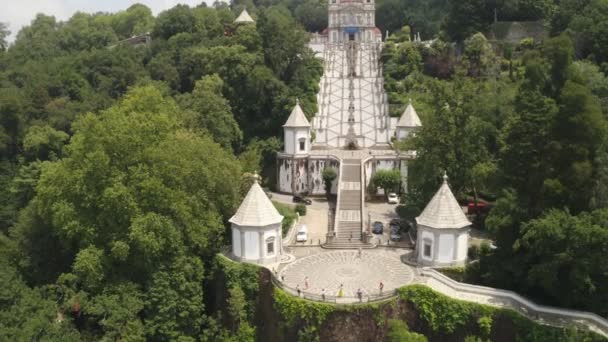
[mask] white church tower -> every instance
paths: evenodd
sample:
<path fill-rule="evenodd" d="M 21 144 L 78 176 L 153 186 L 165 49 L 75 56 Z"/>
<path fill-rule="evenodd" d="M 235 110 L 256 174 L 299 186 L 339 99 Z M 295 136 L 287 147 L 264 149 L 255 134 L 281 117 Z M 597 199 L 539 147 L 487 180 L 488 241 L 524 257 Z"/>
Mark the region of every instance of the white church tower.
<path fill-rule="evenodd" d="M 283 126 L 284 132 L 284 153 L 292 155 L 305 155 L 309 153 L 311 146 L 310 135 L 311 137 L 311 126 L 300 106 L 299 100 L 298 100 L 287 121 Z"/>
<path fill-rule="evenodd" d="M 282 241 L 282 223 L 283 217 L 279 213 L 258 183 L 258 176 L 256 175 L 252 186 L 235 214 L 229 221 L 232 225 L 232 254 L 236 259 L 240 261 L 258 264 L 271 264 L 279 262 L 283 252 Z"/>
<path fill-rule="evenodd" d="M 416 218 L 418 227 L 416 248 L 418 264 L 424 266 L 449 266 L 464 265 L 466 261 L 468 252 L 469 230 L 471 223 L 467 218 L 452 192 L 449 186 L 447 174 L 446 174 L 442 185 L 438 191 L 431 200 L 420 216 Z"/>
<path fill-rule="evenodd" d="M 422 127 L 421 121 L 417 113 L 412 104 L 411 98 L 406 109 L 400 118 L 397 124 L 396 129 L 396 134 L 397 140 L 402 140 L 408 137 L 421 127 Z"/>

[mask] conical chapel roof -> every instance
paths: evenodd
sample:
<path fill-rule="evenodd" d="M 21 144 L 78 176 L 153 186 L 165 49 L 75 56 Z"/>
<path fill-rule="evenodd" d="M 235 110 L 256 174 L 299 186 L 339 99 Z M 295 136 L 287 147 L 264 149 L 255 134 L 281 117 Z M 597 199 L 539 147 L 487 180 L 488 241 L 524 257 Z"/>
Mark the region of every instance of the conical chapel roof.
<path fill-rule="evenodd" d="M 404 113 L 401 116 L 397 124 L 397 127 L 421 127 L 422 125 L 421 121 L 417 113 L 412 104 L 411 99 Z"/>
<path fill-rule="evenodd" d="M 431 200 L 424 210 L 421 215 L 416 218 L 418 225 L 439 229 L 457 229 L 466 227 L 471 225 L 471 223 L 467 218 L 457 201 L 452 192 L 447 181 L 447 175 L 444 175 L 444 182 L 438 191 Z"/>
<path fill-rule="evenodd" d="M 311 126 L 302 109 L 298 100 L 287 121 L 283 126 L 284 127 L 292 128 L 305 127 L 309 127 Z"/>
<path fill-rule="evenodd" d="M 283 219 L 268 197 L 258 183 L 256 175 L 256 179 L 250 189 L 234 216 L 228 221 L 238 226 L 261 227 L 281 223 Z"/>
<path fill-rule="evenodd" d="M 240 15 L 236 18 L 235 23 L 253 23 L 255 22 L 251 16 L 249 14 L 246 9 L 243 9 L 243 10 Z"/>

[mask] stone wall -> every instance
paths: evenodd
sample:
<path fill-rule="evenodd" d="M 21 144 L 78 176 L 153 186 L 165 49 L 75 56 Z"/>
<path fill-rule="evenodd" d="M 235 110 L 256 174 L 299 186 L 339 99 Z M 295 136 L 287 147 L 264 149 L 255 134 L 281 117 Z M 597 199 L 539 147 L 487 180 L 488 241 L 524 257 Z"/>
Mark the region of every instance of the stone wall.
<path fill-rule="evenodd" d="M 335 169 L 338 174 L 340 164 L 338 160 L 330 157 L 317 157 L 295 158 L 283 156 L 277 156 L 278 180 L 278 191 L 282 193 L 307 193 L 310 195 L 325 195 L 325 190 L 322 177 L 323 169 L 327 167 Z M 336 195 L 337 191 L 338 182 L 335 181 L 332 188 L 332 193 Z"/>

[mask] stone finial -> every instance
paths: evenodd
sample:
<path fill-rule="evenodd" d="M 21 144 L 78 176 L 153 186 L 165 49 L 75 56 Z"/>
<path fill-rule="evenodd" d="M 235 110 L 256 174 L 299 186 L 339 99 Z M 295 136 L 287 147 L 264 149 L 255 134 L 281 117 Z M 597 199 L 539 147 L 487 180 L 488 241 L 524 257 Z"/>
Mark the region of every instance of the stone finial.
<path fill-rule="evenodd" d="M 449 178 L 447 174 L 447 170 L 444 170 L 444 174 L 443 177 L 444 183 L 448 183 L 447 182 Z"/>

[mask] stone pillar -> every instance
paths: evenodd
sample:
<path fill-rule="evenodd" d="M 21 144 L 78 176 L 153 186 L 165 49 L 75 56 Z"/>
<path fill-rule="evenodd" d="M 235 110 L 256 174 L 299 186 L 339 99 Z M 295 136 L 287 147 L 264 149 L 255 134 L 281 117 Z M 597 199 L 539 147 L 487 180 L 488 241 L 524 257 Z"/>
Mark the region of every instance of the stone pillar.
<path fill-rule="evenodd" d="M 240 234 L 241 250 L 241 257 L 240 255 L 241 260 L 244 260 L 245 258 L 245 251 L 246 253 L 245 244 L 246 244 L 245 239 L 245 232 L 239 229 Z"/>
<path fill-rule="evenodd" d="M 459 242 L 460 234 L 456 233 L 454 235 L 454 239 L 455 247 L 453 253 L 453 263 L 459 262 L 458 258 L 459 256 Z"/>
<path fill-rule="evenodd" d="M 261 230 L 259 233 L 258 231 L 259 247 L 259 252 L 258 259 L 259 257 L 258 263 L 263 263 L 263 260 L 265 255 L 264 246 L 265 248 L 264 234 Z"/>
<path fill-rule="evenodd" d="M 282 228 L 280 224 L 277 229 L 277 237 L 278 241 L 277 241 L 279 246 L 277 248 L 279 252 L 278 254 L 279 258 L 283 253 L 283 245 L 282 240 L 283 242 L 282 235 Z"/>
<path fill-rule="evenodd" d="M 432 259 L 433 265 L 437 265 L 439 257 L 440 241 L 440 234 L 437 232 L 435 232 L 434 235 L 433 249 L 434 249 L 433 257 Z"/>

